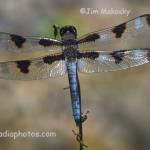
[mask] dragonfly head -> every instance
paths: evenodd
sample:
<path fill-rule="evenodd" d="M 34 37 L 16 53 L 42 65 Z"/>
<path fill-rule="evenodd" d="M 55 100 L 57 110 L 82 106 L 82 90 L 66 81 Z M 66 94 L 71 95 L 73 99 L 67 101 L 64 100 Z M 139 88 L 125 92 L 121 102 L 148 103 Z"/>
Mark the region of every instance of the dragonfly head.
<path fill-rule="evenodd" d="M 67 40 L 68 39 L 76 39 L 77 37 L 77 31 L 75 27 L 71 25 L 69 25 L 62 27 L 60 30 L 60 34 L 62 38 L 63 39 Z"/>

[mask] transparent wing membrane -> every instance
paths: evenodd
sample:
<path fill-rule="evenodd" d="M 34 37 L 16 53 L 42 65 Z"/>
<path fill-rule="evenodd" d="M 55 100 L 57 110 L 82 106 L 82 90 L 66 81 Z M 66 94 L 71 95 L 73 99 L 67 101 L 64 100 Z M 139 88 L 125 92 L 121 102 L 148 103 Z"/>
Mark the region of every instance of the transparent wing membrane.
<path fill-rule="evenodd" d="M 34 80 L 43 79 L 47 79 L 51 77 L 55 77 L 64 75 L 66 72 L 66 64 L 62 54 L 56 54 L 53 56 L 45 56 L 45 57 L 28 60 L 15 61 L 3 62 L 0 63 L 0 78 L 16 80 Z"/>
<path fill-rule="evenodd" d="M 150 14 L 146 14 L 133 19 L 129 21 L 123 23 L 114 27 L 109 28 L 91 33 L 88 34 L 81 37 L 79 37 L 78 41 L 79 45 L 79 49 L 80 51 L 93 50 L 93 51 L 97 50 L 104 51 L 111 50 L 130 49 L 138 47 L 141 48 L 150 47 L 150 41 L 149 43 L 150 35 Z"/>
<path fill-rule="evenodd" d="M 138 66 L 149 62 L 150 58 L 150 49 L 146 49 L 148 48 L 144 49 L 132 49 L 116 51 L 108 52 L 102 51 L 98 51 L 94 52 L 93 57 L 89 57 L 88 53 L 91 53 L 91 51 L 88 52 L 88 51 L 81 53 L 81 57 L 79 58 L 77 62 L 78 70 L 79 72 L 88 73 L 100 72 L 104 71 L 105 72 L 109 71 L 113 71 L 125 69 L 132 67 Z"/>
<path fill-rule="evenodd" d="M 53 39 L 46 38 L 34 37 L 26 37 L 14 34 L 0 32 L 0 52 L 4 52 L 2 53 L 9 52 L 17 52 L 15 53 L 25 52 L 42 51 L 51 51 L 60 50 L 61 48 L 61 42 L 57 40 Z"/>

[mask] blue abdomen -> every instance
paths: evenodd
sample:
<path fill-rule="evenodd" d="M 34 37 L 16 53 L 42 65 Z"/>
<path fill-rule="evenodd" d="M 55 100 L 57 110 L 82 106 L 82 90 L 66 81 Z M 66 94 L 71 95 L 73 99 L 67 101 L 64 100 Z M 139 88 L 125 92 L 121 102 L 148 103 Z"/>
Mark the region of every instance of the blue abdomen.
<path fill-rule="evenodd" d="M 79 124 L 80 120 L 80 113 L 81 115 L 80 108 L 80 90 L 78 78 L 77 71 L 77 67 L 76 62 L 72 61 L 68 61 L 66 62 L 67 68 L 69 81 L 70 87 L 71 98 L 72 108 L 74 118 L 77 125 Z"/>

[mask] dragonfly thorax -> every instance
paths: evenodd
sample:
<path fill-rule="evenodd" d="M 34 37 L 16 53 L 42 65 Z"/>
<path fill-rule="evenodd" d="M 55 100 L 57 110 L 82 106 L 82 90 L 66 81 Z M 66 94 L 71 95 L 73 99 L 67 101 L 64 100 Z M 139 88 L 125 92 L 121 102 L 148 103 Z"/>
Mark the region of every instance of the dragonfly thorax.
<path fill-rule="evenodd" d="M 65 58 L 67 58 L 67 60 L 74 60 L 72 61 L 76 60 L 78 52 L 78 48 L 77 41 L 75 40 L 64 40 L 63 43 L 63 47 L 62 48 Z"/>
<path fill-rule="evenodd" d="M 75 61 L 77 57 L 78 51 L 78 46 L 76 38 L 77 36 L 77 32 L 75 27 L 70 25 L 69 26 L 65 26 L 60 29 L 60 34 L 62 38 L 62 46 L 63 44 L 62 48 L 64 55 L 67 60 Z"/>

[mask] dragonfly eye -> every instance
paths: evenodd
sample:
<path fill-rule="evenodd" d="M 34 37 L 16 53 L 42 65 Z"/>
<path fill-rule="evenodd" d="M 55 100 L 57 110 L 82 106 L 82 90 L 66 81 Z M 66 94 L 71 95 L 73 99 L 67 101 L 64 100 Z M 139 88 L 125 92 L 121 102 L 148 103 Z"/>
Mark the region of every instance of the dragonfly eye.
<path fill-rule="evenodd" d="M 69 26 L 65 26 L 60 29 L 60 35 L 63 36 L 64 36 L 64 34 L 68 33 L 66 32 L 72 33 L 76 38 L 77 36 L 77 31 L 75 27 L 70 25 Z"/>

